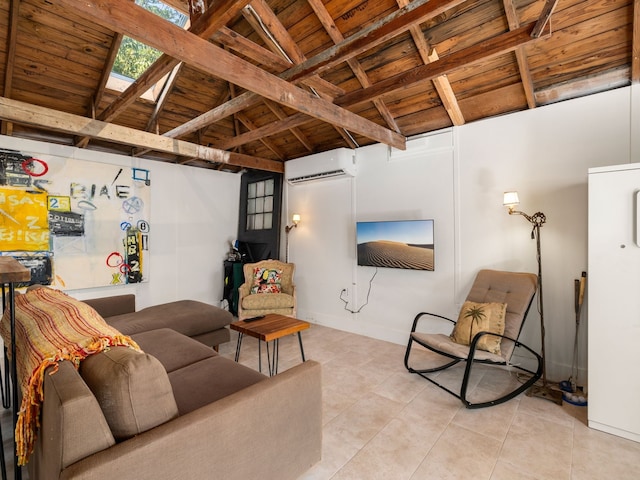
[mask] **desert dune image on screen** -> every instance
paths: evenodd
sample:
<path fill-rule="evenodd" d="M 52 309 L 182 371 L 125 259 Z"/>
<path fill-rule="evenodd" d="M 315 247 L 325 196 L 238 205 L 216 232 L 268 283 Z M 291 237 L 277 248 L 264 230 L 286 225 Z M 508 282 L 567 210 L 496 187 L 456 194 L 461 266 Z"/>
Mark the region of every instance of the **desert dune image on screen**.
<path fill-rule="evenodd" d="M 395 221 L 357 222 L 356 228 L 357 246 L 357 261 L 359 266 L 369 266 L 434 271 L 434 251 L 433 220 L 412 220 L 410 221 Z"/>

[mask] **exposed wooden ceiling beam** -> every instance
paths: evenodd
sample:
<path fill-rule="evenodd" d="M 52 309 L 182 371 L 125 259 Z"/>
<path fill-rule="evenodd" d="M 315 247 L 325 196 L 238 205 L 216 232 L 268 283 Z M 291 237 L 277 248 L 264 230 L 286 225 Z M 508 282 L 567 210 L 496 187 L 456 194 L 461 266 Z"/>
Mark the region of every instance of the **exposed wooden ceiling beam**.
<path fill-rule="evenodd" d="M 305 61 L 306 57 L 290 34 L 269 6 L 264 0 L 253 0 L 249 7 L 255 14 L 260 23 L 258 29 L 263 30 L 270 37 L 275 48 L 282 52 L 285 55 L 296 65 Z M 358 146 L 352 136 L 342 128 L 333 125 L 333 127 L 351 149 Z M 328 96 L 322 92 L 314 91 L 314 94 L 331 101 L 335 96 Z M 310 79 L 325 81 L 317 75 L 313 75 Z M 400 133 L 398 129 L 396 133 Z"/>
<path fill-rule="evenodd" d="M 517 47 L 537 40 L 530 35 L 534 25 L 532 23 L 517 30 L 508 32 L 497 36 L 473 46 L 467 47 L 426 65 L 414 68 L 405 74 L 396 76 L 373 85 L 370 89 L 359 90 L 335 100 L 343 105 L 350 106 L 372 100 L 376 96 L 386 94 L 385 88 L 390 91 L 409 87 L 415 83 L 432 80 L 442 75 L 446 75 L 466 65 L 512 51 Z M 227 148 L 258 140 L 262 136 L 273 135 L 282 131 L 305 124 L 311 120 L 307 115 L 298 113 L 284 120 L 270 124 L 232 139 L 226 142 Z"/>
<path fill-rule="evenodd" d="M 414 0 L 408 5 L 360 30 L 355 34 L 344 41 L 320 53 L 298 66 L 294 67 L 287 72 L 287 79 L 294 80 L 306 77 L 311 74 L 319 74 L 350 58 L 353 58 L 409 29 L 412 25 L 418 25 L 445 13 L 446 11 L 463 3 L 468 0 Z"/>
<path fill-rule="evenodd" d="M 154 110 L 147 123 L 146 131 L 150 131 L 157 128 L 158 118 L 165 106 L 169 95 L 173 89 L 183 65 L 183 63 L 180 63 L 174 67 L 169 75 L 159 96 L 156 102 Z"/>
<path fill-rule="evenodd" d="M 42 127 L 55 131 L 70 134 L 88 136 L 109 142 L 134 146 L 172 154 L 178 156 L 190 158 L 196 158 L 215 163 L 223 163 L 248 168 L 278 172 L 283 172 L 283 163 L 263 158 L 244 155 L 195 144 L 117 125 L 26 103 L 6 98 L 0 96 L 0 119 L 31 126 Z"/>
<path fill-rule="evenodd" d="M 260 140 L 266 148 L 275 154 L 280 160 L 284 160 L 285 157 L 281 150 L 275 145 L 275 143 L 266 137 L 260 138 Z M 256 124 L 244 114 L 240 112 L 236 114 L 237 120 L 245 126 L 250 131 L 258 128 Z"/>
<path fill-rule="evenodd" d="M 434 78 L 433 83 L 446 111 L 454 125 L 458 126 L 464 124 L 465 120 L 448 78 L 446 75 Z M 424 64 L 430 63 L 439 59 L 439 57 L 435 49 L 430 47 L 425 38 L 425 36 L 419 25 L 413 25 L 409 30 L 413 40 Z M 400 7 L 404 7 L 409 4 L 409 0 L 396 0 Z"/>
<path fill-rule="evenodd" d="M 195 22 L 204 14 L 206 8 L 206 4 L 204 0 L 188 0 L 189 14 L 191 24 Z"/>
<path fill-rule="evenodd" d="M 124 92 L 97 117 L 101 120 L 111 121 L 178 64 L 179 60 L 166 54 L 164 54 L 150 67 Z M 194 22 L 188 32 L 207 39 L 215 32 L 235 17 L 242 8 L 252 0 L 218 0 L 212 6 Z M 102 15 L 110 15 L 109 10 L 116 12 L 118 7 L 105 6 Z M 131 25 L 135 29 L 142 33 L 148 25 Z M 62 2 L 71 10 L 75 9 L 70 4 L 76 5 L 83 2 Z M 138 40 L 145 43 L 144 39 L 138 36 Z M 133 18 L 129 21 L 134 22 Z"/>
<path fill-rule="evenodd" d="M 19 16 L 20 0 L 11 0 L 9 24 L 8 29 L 8 35 L 5 69 L 3 96 L 10 98 L 12 95 L 12 90 L 13 74 L 15 63 L 15 57 L 17 37 L 17 29 Z M 0 131 L 4 135 L 12 135 L 12 127 L 11 123 L 3 122 Z"/>
<path fill-rule="evenodd" d="M 101 101 L 114 64 L 117 57 L 118 51 L 122 43 L 123 35 L 116 32 L 103 68 L 98 86 L 94 95 L 93 104 L 94 102 L 93 110 L 95 111 Z"/>
<path fill-rule="evenodd" d="M 282 56 L 271 51 L 257 44 L 228 28 L 224 27 L 212 35 L 211 40 L 221 44 L 229 50 L 234 51 L 255 61 L 271 73 L 278 74 L 290 68 L 293 64 Z M 332 98 L 346 92 L 343 89 L 317 76 L 298 82 L 329 94 Z"/>
<path fill-rule="evenodd" d="M 413 69 L 385 79 L 368 88 L 348 93 L 336 99 L 336 104 L 352 106 L 401 90 L 406 89 L 420 82 L 431 80 L 437 76 L 442 75 L 463 65 L 487 59 L 513 51 L 519 46 L 527 44 L 538 40 L 530 34 L 536 25 L 530 24 L 517 29 L 497 36 L 479 43 L 473 46 L 456 51 L 437 61 L 426 65 L 417 67 Z"/>
<path fill-rule="evenodd" d="M 313 144 L 309 139 L 300 129 L 296 128 L 292 128 L 291 132 L 304 146 L 309 152 L 313 152 Z M 286 119 L 288 116 L 279 104 L 265 98 L 264 102 L 271 111 L 277 116 L 279 120 Z"/>
<path fill-rule="evenodd" d="M 158 17 L 127 0 L 112 0 L 108 5 L 98 1 L 86 0 L 79 1 L 67 0 L 54 0 L 59 4 L 89 18 L 106 27 L 126 34 L 160 50 L 167 54 L 203 71 L 228 81 L 297 110 L 308 114 L 328 123 L 336 125 L 360 134 L 375 141 L 402 149 L 406 148 L 406 141 L 405 137 L 374 123 L 347 110 L 337 107 L 330 102 L 320 99 L 301 89 L 239 58 L 219 47 Z"/>
<path fill-rule="evenodd" d="M 325 30 L 334 43 L 337 44 L 345 40 L 345 38 L 340 31 L 321 0 L 307 0 Z M 353 73 L 360 83 L 362 87 L 369 87 L 371 83 L 366 72 L 357 59 L 353 58 L 346 61 Z M 382 100 L 375 100 L 374 105 L 387 125 L 396 132 L 401 133 L 400 129 L 388 108 Z"/>
<path fill-rule="evenodd" d="M 97 109 L 104 94 L 105 89 L 116 59 L 118 51 L 122 43 L 123 35 L 115 32 L 105 64 L 103 67 L 99 83 L 95 91 L 93 98 L 89 101 L 90 103 L 87 108 L 88 114 L 91 118 L 96 118 Z M 85 148 L 90 141 L 90 137 L 84 137 L 76 140 L 75 146 L 79 148 Z"/>
<path fill-rule="evenodd" d="M 533 37 L 537 38 L 541 36 L 545 30 L 553 12 L 559 0 L 547 0 L 544 6 L 540 16 L 531 34 Z"/>
<path fill-rule="evenodd" d="M 467 0 L 414 0 L 411 4 L 389 15 L 334 46 L 279 75 L 283 79 L 300 81 L 310 77 L 315 74 L 321 69 L 326 69 L 356 56 L 392 38 L 396 35 L 408 30 L 411 26 L 423 23 L 445 12 L 449 9 L 461 4 Z M 195 131 L 202 127 L 216 122 L 254 104 L 259 100 L 259 96 L 252 92 L 246 92 L 225 104 L 221 105 L 170 131 L 164 135 L 175 138 Z"/>
<path fill-rule="evenodd" d="M 244 17 L 253 27 L 256 32 L 271 49 L 279 54 L 288 61 L 289 66 L 302 63 L 306 58 L 304 54 L 276 15 L 264 0 L 253 0 L 251 4 L 243 10 Z M 327 94 L 327 90 L 323 85 L 330 83 L 323 80 L 319 75 L 315 75 L 307 79 L 322 87 L 317 90 L 313 87 L 313 92 L 319 96 L 331 101 L 336 96 L 345 93 L 342 88 L 340 93 L 335 93 Z M 340 127 L 332 126 L 351 148 L 358 147 L 352 141 L 351 136 L 345 133 Z"/>
<path fill-rule="evenodd" d="M 293 64 L 281 56 L 263 47 L 248 39 L 227 27 L 223 27 L 211 36 L 211 40 L 220 44 L 257 62 L 272 73 L 279 73 L 291 67 Z"/>
<path fill-rule="evenodd" d="M 522 83 L 529 108 L 535 108 L 536 106 L 535 93 L 532 76 L 524 47 L 518 47 L 515 51 L 518 66 Z M 513 0 L 504 0 L 503 4 L 504 4 L 505 13 L 509 26 L 510 30 L 515 30 L 520 27 L 515 5 Z"/>
<path fill-rule="evenodd" d="M 464 124 L 465 120 L 454 92 L 447 76 L 445 75 L 441 75 L 432 80 L 438 94 L 449 117 L 452 121 L 453 125 L 459 126 Z M 423 63 L 426 64 L 439 60 L 439 56 L 435 48 L 433 48 L 426 58 L 429 60 Z"/>

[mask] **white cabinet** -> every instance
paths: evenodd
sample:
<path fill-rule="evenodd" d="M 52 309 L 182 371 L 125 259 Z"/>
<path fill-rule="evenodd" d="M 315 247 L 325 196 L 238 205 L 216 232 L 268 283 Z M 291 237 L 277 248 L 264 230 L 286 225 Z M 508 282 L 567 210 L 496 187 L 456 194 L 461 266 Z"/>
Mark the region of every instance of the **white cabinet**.
<path fill-rule="evenodd" d="M 640 442 L 640 241 L 638 230 L 640 226 L 638 202 L 640 187 L 640 164 L 627 164 L 614 167 L 589 169 L 588 268 L 588 421 L 590 427 Z"/>

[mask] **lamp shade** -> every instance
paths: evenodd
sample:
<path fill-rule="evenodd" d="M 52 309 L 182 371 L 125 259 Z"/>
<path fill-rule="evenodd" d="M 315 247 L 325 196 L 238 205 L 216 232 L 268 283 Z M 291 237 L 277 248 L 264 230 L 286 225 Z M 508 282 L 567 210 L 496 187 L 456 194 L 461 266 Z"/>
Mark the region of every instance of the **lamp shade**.
<path fill-rule="evenodd" d="M 512 207 L 518 205 L 519 203 L 519 199 L 517 191 L 510 191 L 508 192 L 504 192 L 503 205 L 508 207 Z"/>
<path fill-rule="evenodd" d="M 292 218 L 293 223 L 297 225 L 300 222 L 301 218 L 300 214 L 294 214 L 293 213 Z"/>

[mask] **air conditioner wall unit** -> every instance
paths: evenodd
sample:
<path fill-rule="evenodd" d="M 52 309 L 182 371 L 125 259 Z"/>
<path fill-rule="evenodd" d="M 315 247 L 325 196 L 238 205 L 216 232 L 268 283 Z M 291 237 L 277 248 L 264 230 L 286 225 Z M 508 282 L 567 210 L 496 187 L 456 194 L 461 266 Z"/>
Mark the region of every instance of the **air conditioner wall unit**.
<path fill-rule="evenodd" d="M 296 159 L 290 160 L 285 162 L 285 180 L 292 185 L 314 181 L 343 177 L 352 177 L 356 175 L 355 152 L 347 148 L 339 148 L 334 150 L 319 153 Z"/>

